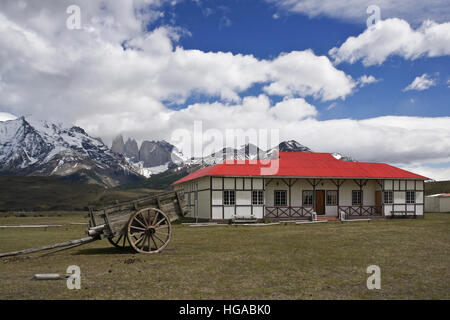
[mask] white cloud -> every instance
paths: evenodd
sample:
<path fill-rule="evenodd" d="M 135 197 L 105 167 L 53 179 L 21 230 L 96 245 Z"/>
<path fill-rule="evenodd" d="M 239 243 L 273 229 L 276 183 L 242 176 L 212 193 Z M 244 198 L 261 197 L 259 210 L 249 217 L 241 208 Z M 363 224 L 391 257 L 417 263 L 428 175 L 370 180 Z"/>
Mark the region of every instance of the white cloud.
<path fill-rule="evenodd" d="M 216 129 L 224 134 L 227 129 L 280 129 L 280 140 L 295 139 L 315 151 L 322 152 L 337 152 L 350 155 L 361 161 L 376 161 L 409 166 L 424 162 L 437 161 L 446 162 L 450 161 L 450 117 L 431 118 L 388 116 L 361 120 L 349 119 L 340 119 L 320 121 L 312 114 L 316 114 L 312 106 L 305 105 L 304 101 L 297 101 L 289 100 L 283 101 L 282 108 L 278 105 L 273 106 L 267 96 L 261 95 L 257 97 L 246 97 L 242 103 L 237 104 L 207 103 L 191 105 L 186 109 L 170 114 L 167 123 L 175 128 L 184 128 L 192 132 L 194 121 L 203 121 L 203 130 Z M 271 110 L 284 109 L 283 116 L 279 117 L 277 112 Z M 214 150 L 205 150 L 206 154 Z"/>
<path fill-rule="evenodd" d="M 426 166 L 422 165 L 417 165 L 413 166 L 398 166 L 401 168 L 405 170 L 413 172 L 424 176 L 429 178 L 433 180 L 442 181 L 446 181 L 450 180 L 450 168 L 448 167 L 439 168 Z"/>
<path fill-rule="evenodd" d="M 151 14 L 157 9 L 135 10 L 150 2 L 157 8 L 157 1 L 125 1 L 102 3 L 84 0 L 79 2 L 82 16 L 82 30 L 69 30 L 65 27 L 66 7 L 71 1 L 62 1 L 55 4 L 51 1 L 44 1 L 37 4 L 32 0 L 22 7 L 15 1 L 6 1 L 0 10 L 0 108 L 13 111 L 17 114 L 36 114 L 50 120 L 64 119 L 71 122 L 82 123 L 90 128 L 97 128 L 99 119 L 119 122 L 123 124 L 101 132 L 108 136 L 115 130 L 122 130 L 131 125 L 135 131 L 142 127 L 138 124 L 130 125 L 130 119 L 140 119 L 144 116 L 164 115 L 172 112 L 163 104 L 184 103 L 191 96 L 202 95 L 225 101 L 239 102 L 241 93 L 257 84 L 263 85 L 265 91 L 272 95 L 291 96 L 295 98 L 311 96 L 324 101 L 344 98 L 353 92 L 356 84 L 352 78 L 334 67 L 326 56 L 317 56 L 310 50 L 285 53 L 271 60 L 258 59 L 252 55 L 234 54 L 227 52 L 204 52 L 200 50 L 187 50 L 175 44 L 180 36 L 189 32 L 173 27 L 159 27 L 150 32 L 143 32 L 142 25 L 160 16 Z M 146 12 L 137 17 L 134 12 Z"/>
<path fill-rule="evenodd" d="M 304 97 L 309 96 L 326 101 L 344 98 L 351 93 L 355 86 L 353 79 L 342 71 L 336 69 L 326 56 L 316 56 L 311 49 L 303 51 L 294 51 L 290 53 L 281 55 L 275 59 L 270 63 L 269 78 L 272 82 L 264 88 L 265 92 L 272 95 L 288 95 L 297 94 Z"/>
<path fill-rule="evenodd" d="M 298 98 L 296 99 L 286 99 L 278 103 L 270 109 L 270 114 L 274 116 L 276 119 L 287 120 L 299 120 L 310 117 L 315 117 L 318 113 L 315 107 L 306 102 L 303 98 Z"/>
<path fill-rule="evenodd" d="M 364 75 L 360 77 L 359 77 L 357 81 L 357 82 L 361 88 L 368 84 L 379 82 L 380 80 L 375 78 L 375 77 L 371 75 L 367 76 L 368 75 Z"/>
<path fill-rule="evenodd" d="M 327 108 L 327 110 L 330 110 L 336 107 L 337 105 L 337 103 L 335 102 L 331 103 Z"/>
<path fill-rule="evenodd" d="M 429 20 L 424 22 L 419 28 L 415 30 L 411 28 L 407 21 L 395 18 L 380 21 L 375 25 L 367 29 L 362 33 L 356 37 L 349 37 L 339 48 L 335 47 L 330 50 L 329 55 L 333 58 L 335 65 L 344 62 L 354 63 L 360 60 L 366 66 L 377 65 L 381 65 L 389 56 L 396 55 L 410 60 L 414 60 L 420 57 L 434 57 L 450 55 L 450 22 L 439 24 Z"/>
<path fill-rule="evenodd" d="M 324 15 L 330 17 L 358 23 L 365 24 L 369 15 L 366 11 L 370 5 L 379 5 L 382 18 L 398 17 L 414 23 L 419 23 L 427 19 L 431 19 L 440 22 L 447 21 L 450 14 L 450 8 L 447 0 L 430 0 L 426 1 L 418 0 L 410 0 L 406 1 L 402 0 L 348 0 L 344 1 L 328 0 L 265 0 L 268 2 L 276 5 L 280 8 L 291 12 L 305 14 L 311 17 L 321 16 Z"/>
<path fill-rule="evenodd" d="M 148 33 L 142 31 L 142 26 L 161 15 L 155 0 L 150 11 L 141 8 L 150 1 L 117 1 L 112 2 L 78 1 L 82 14 L 82 30 L 71 31 L 65 28 L 66 8 L 72 1 L 44 1 L 36 2 L 3 1 L 0 11 L 0 109 L 19 115 L 30 114 L 51 120 L 71 122 L 84 127 L 92 136 L 101 136 L 106 142 L 119 133 L 139 139 L 168 139 L 176 128 L 191 128 L 195 120 L 203 121 L 204 127 L 222 130 L 229 128 L 280 128 L 281 139 L 296 139 L 316 151 L 335 151 L 351 155 L 360 160 L 370 160 L 413 164 L 432 159 L 450 159 L 450 118 L 383 117 L 364 120 L 345 119 L 321 121 L 317 120 L 317 109 L 304 98 L 326 101 L 343 100 L 365 81 L 370 81 L 370 76 L 356 81 L 333 65 L 326 56 L 317 56 L 310 50 L 288 52 L 271 59 L 259 59 L 251 55 L 185 49 L 177 44 L 177 39 L 187 31 L 169 27 L 159 27 Z M 198 95 L 217 102 L 193 104 L 182 110 L 168 109 L 167 104 L 183 102 Z M 241 98 L 242 93 L 256 85 L 262 86 L 263 94 Z M 268 95 L 283 96 L 283 100 L 273 106 Z M 146 12 L 138 17 L 134 12 Z M 21 9 L 19 3 L 27 3 Z"/>
<path fill-rule="evenodd" d="M 436 85 L 436 80 L 432 78 L 427 74 L 426 73 L 421 76 L 416 77 L 413 81 L 413 82 L 403 89 L 403 91 L 408 91 L 412 90 L 421 91 L 429 89 L 431 87 Z"/>

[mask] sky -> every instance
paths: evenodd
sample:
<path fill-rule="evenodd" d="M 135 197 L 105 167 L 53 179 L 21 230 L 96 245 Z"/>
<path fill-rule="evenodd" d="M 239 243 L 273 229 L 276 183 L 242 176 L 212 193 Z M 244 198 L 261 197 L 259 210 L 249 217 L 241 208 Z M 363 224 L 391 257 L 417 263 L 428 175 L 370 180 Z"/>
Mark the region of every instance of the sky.
<path fill-rule="evenodd" d="M 117 134 L 140 141 L 165 139 L 181 148 L 185 154 L 209 153 L 229 141 L 210 142 L 214 134 L 228 138 L 233 130 L 252 130 L 272 135 L 272 143 L 293 139 L 318 152 L 339 152 L 361 161 L 386 162 L 437 180 L 450 180 L 450 6 L 447 1 L 297 0 L 134 0 L 112 1 L 0 0 L 0 121 L 20 116 L 31 117 L 80 125 L 93 137 L 101 137 L 108 145 Z M 261 146 L 261 137 L 248 140 Z M 194 134 L 199 125 L 203 134 Z"/>

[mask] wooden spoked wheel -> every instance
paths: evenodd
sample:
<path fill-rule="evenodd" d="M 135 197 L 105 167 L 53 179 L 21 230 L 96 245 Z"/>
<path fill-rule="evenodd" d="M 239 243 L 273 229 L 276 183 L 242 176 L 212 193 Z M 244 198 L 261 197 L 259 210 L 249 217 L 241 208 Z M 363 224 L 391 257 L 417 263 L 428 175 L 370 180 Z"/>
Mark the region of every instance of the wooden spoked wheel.
<path fill-rule="evenodd" d="M 131 246 L 136 252 L 149 254 L 161 252 L 168 244 L 171 238 L 171 224 L 169 219 L 161 210 L 154 208 L 145 208 L 135 212 L 131 217 L 127 229 L 127 234 L 128 240 Z"/>
<path fill-rule="evenodd" d="M 110 238 L 107 238 L 110 243 L 117 248 L 124 249 L 129 248 L 129 243 L 126 235 L 124 234 L 119 234 L 121 235 Z"/>

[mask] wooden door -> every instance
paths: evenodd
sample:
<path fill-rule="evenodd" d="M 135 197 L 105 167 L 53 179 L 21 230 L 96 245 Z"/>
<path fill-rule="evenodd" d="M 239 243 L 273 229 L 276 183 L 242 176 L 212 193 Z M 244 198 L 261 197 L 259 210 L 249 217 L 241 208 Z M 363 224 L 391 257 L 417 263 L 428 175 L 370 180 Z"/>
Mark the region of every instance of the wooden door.
<path fill-rule="evenodd" d="M 375 209 L 377 213 L 381 213 L 382 203 L 382 196 L 381 191 L 377 190 L 379 191 L 375 191 L 375 204 L 376 208 Z"/>
<path fill-rule="evenodd" d="M 324 215 L 325 213 L 325 191 L 323 190 L 316 190 L 315 203 L 315 210 L 318 215 Z"/>

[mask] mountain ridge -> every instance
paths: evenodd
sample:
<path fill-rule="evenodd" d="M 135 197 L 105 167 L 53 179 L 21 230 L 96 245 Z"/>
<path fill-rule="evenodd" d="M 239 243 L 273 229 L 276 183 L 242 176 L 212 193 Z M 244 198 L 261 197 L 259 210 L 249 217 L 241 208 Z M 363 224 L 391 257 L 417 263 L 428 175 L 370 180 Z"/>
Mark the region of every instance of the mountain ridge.
<path fill-rule="evenodd" d="M 84 177 L 87 181 L 108 187 L 112 187 L 135 180 L 141 179 L 140 175 L 136 169 L 122 156 L 112 153 L 107 146 L 97 139 L 89 136 L 82 128 L 75 126 L 66 126 L 45 121 L 21 117 L 17 119 L 0 122 L 0 175 L 62 176 L 79 175 Z"/>

